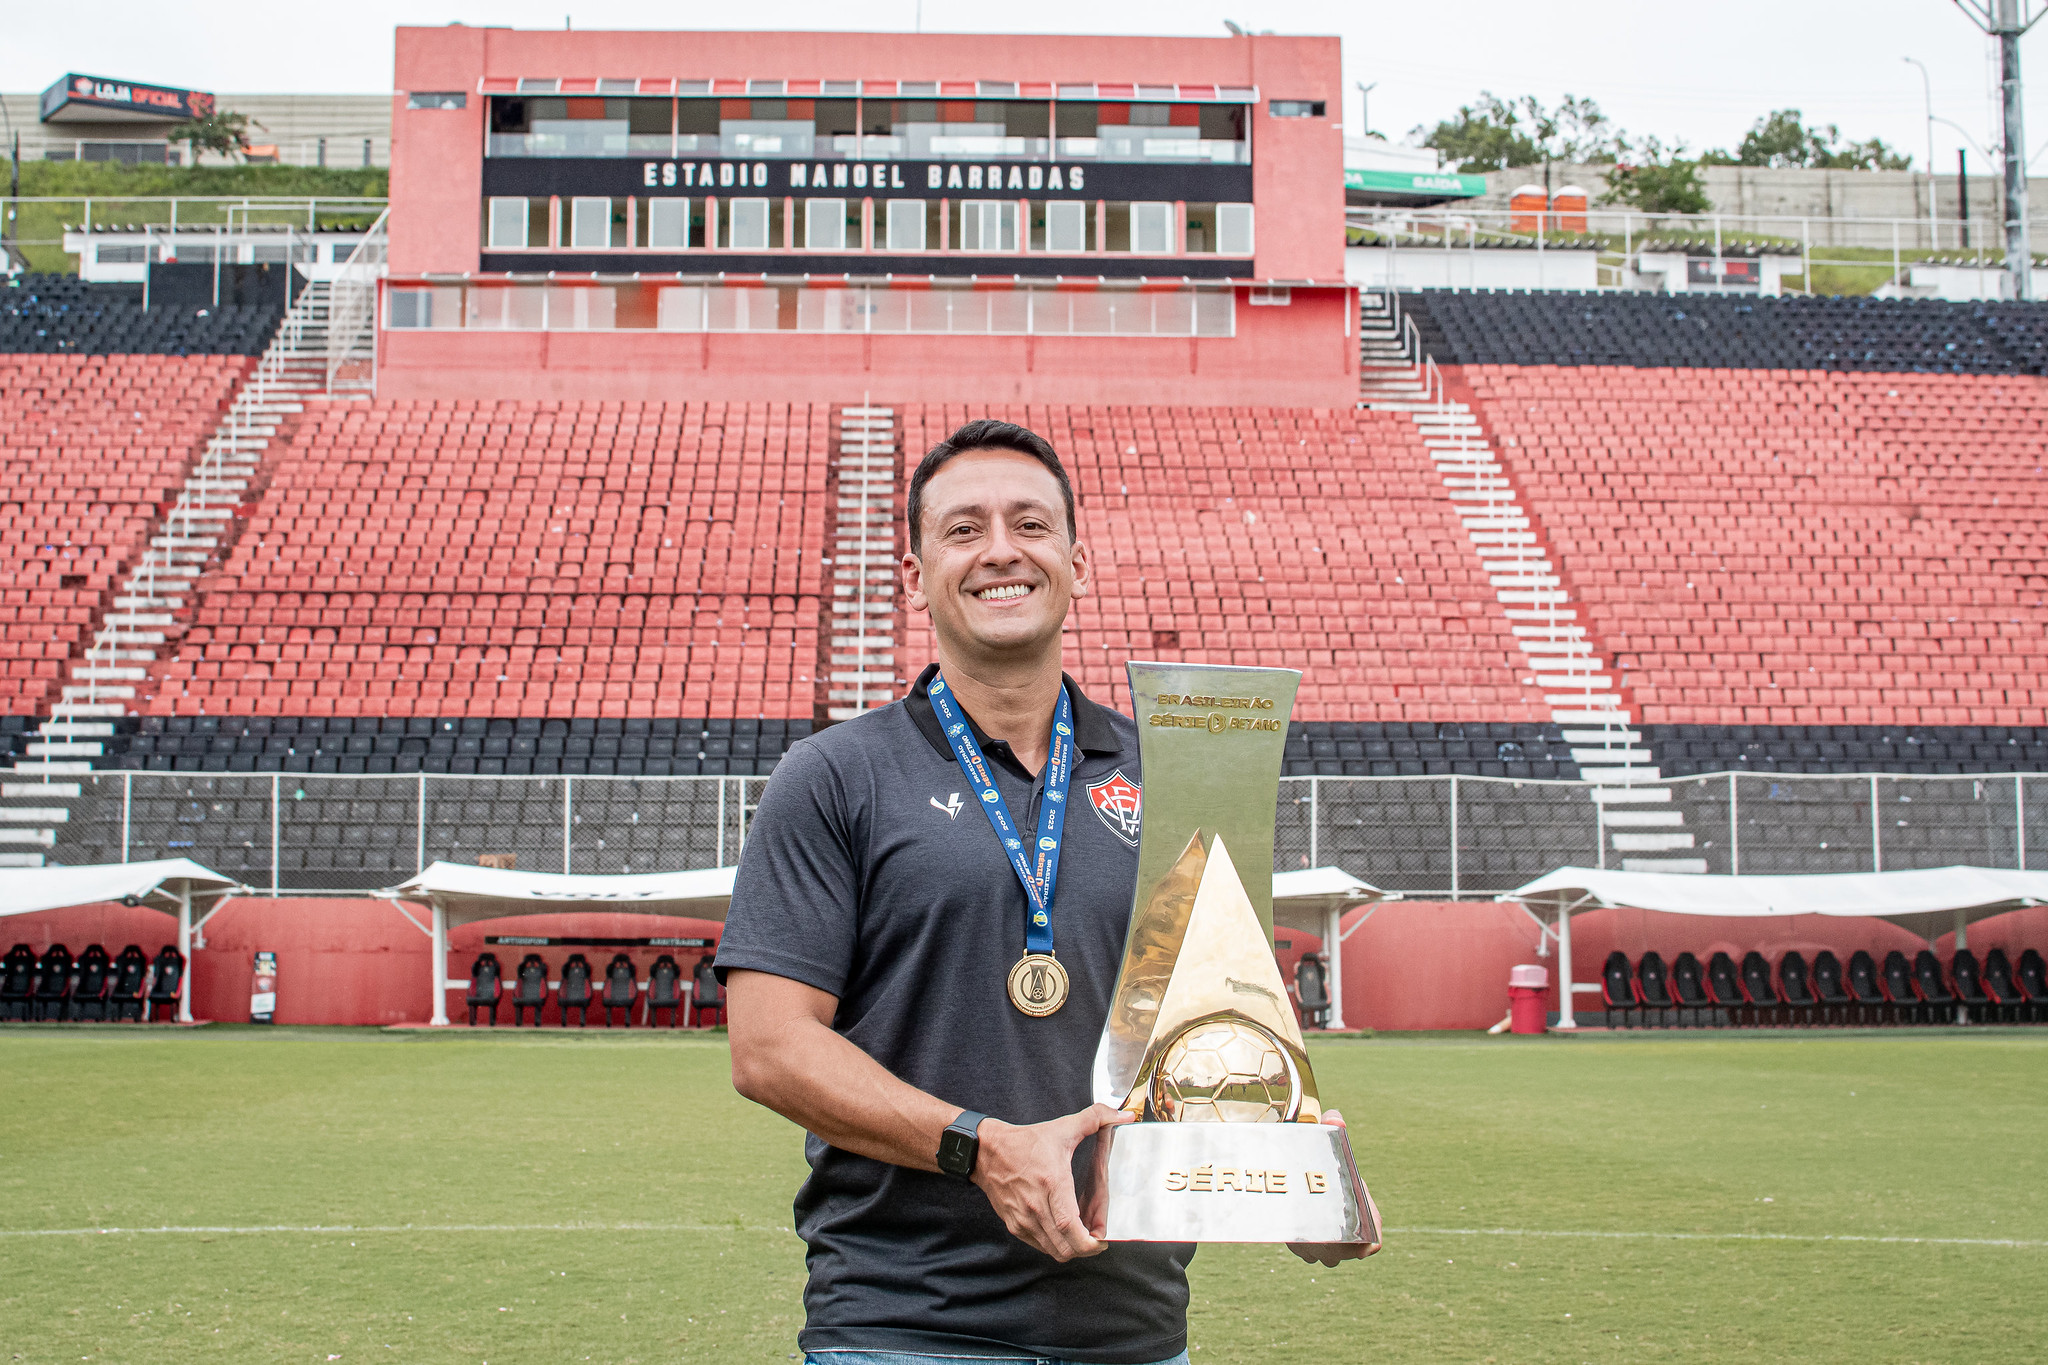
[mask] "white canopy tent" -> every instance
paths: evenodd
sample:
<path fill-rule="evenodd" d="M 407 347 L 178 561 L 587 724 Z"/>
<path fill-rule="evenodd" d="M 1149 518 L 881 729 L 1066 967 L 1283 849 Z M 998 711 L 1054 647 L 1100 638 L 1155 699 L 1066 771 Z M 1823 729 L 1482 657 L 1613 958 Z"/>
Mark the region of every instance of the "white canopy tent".
<path fill-rule="evenodd" d="M 1343 915 L 1352 908 L 1399 898 L 1397 894 L 1378 889 L 1337 867 L 1328 866 L 1275 873 L 1273 880 L 1273 914 L 1275 930 L 1285 928 L 1319 936 L 1328 956 L 1328 987 L 1331 1005 L 1326 1027 L 1334 1030 L 1346 1028 L 1342 1010 L 1343 995 L 1341 953 Z"/>
<path fill-rule="evenodd" d="M 592 875 L 533 873 L 436 861 L 409 881 L 378 893 L 388 899 L 426 904 L 431 910 L 433 1025 L 447 1025 L 446 991 L 468 987 L 466 981 L 445 978 L 449 927 L 486 919 L 594 910 L 724 921 L 729 905 L 736 868 L 730 867 L 650 874 Z"/>
<path fill-rule="evenodd" d="M 214 906 L 196 922 L 201 925 L 226 896 L 249 890 L 246 886 L 185 858 L 130 863 L 0 869 L 0 918 L 105 902 L 147 906 L 175 916 L 178 922 L 177 949 L 188 965 L 180 980 L 178 1022 L 192 1023 L 190 1004 L 190 962 L 194 904 L 211 899 Z"/>
<path fill-rule="evenodd" d="M 1573 983 L 1570 928 L 1572 913 L 1599 908 L 1632 908 L 1685 915 L 1765 919 L 1803 915 L 1883 919 L 1931 940 L 1948 928 L 1957 933 L 1957 947 L 1966 946 L 1967 924 L 2008 911 L 2048 903 L 2048 872 L 1954 866 L 1910 871 L 1807 875 L 1687 875 L 1563 867 L 1497 898 L 1522 904 L 1557 939 L 1559 960 L 1560 1028 L 1575 1028 L 1572 994 L 1599 991 L 1598 983 Z"/>

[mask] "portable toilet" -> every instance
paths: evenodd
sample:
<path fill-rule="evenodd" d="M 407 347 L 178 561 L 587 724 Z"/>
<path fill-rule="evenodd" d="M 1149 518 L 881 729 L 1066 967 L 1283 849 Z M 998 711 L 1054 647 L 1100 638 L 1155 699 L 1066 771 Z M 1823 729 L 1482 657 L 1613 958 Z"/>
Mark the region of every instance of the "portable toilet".
<path fill-rule="evenodd" d="M 1511 232 L 1536 234 L 1548 206 L 1547 194 L 1541 186 L 1525 185 L 1514 190 L 1510 198 L 1511 223 L 1510 228 Z"/>
<path fill-rule="evenodd" d="M 1553 223 L 1560 232 L 1584 234 L 1587 230 L 1588 194 L 1583 188 L 1569 185 L 1558 190 L 1552 200 L 1551 207 L 1554 213 Z"/>

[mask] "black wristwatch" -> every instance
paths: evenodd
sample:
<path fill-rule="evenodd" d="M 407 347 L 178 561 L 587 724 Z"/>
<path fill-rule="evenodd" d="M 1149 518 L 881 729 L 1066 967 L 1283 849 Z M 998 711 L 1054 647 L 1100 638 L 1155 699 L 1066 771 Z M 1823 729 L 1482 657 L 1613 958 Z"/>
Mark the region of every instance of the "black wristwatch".
<path fill-rule="evenodd" d="M 978 1128 L 987 1116 L 976 1111 L 963 1111 L 942 1133 L 936 1157 L 937 1165 L 942 1173 L 964 1180 L 972 1176 L 978 1154 Z"/>

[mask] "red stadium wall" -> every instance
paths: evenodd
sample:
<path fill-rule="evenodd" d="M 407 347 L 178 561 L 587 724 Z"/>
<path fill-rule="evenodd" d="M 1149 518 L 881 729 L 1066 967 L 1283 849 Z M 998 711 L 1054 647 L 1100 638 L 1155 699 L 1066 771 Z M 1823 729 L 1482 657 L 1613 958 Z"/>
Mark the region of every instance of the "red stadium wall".
<path fill-rule="evenodd" d="M 205 948 L 195 952 L 192 975 L 194 1017 L 229 1022 L 246 1020 L 253 953 L 264 949 L 279 953 L 279 1024 L 425 1024 L 429 1011 L 429 939 L 388 903 L 373 900 L 244 898 L 230 902 L 204 926 Z M 1485 1029 L 1506 1014 L 1508 969 L 1519 963 L 1542 963 L 1554 975 L 1549 1008 L 1556 1009 L 1556 956 L 1537 957 L 1537 926 L 1517 906 L 1496 903 L 1397 902 L 1346 916 L 1343 969 L 1344 1013 L 1348 1026 L 1386 1031 Z M 1605 956 L 1618 947 L 1633 960 L 1654 949 L 1669 963 L 1679 952 L 1742 954 L 1755 948 L 1773 961 L 1790 949 L 1811 957 L 1825 948 L 1844 958 L 1857 950 L 1917 952 L 1926 941 L 1883 921 L 1809 916 L 1773 921 L 1688 917 L 1625 910 L 1587 912 L 1572 920 L 1577 979 L 1596 982 Z M 151 954 L 175 937 L 175 920 L 155 910 L 104 905 L 13 918 L 0 925 L 0 942 L 26 942 L 38 953 L 59 941 L 76 953 L 94 941 L 114 952 L 133 941 Z M 717 923 L 610 913 L 581 913 L 488 921 L 451 930 L 450 975 L 463 977 L 489 934 L 571 937 L 718 937 Z M 1969 927 L 1969 944 L 1980 960 L 1995 946 L 2016 958 L 2022 949 L 2048 944 L 2048 906 L 1991 918 Z M 493 947 L 509 979 L 526 951 L 542 953 L 554 979 L 568 953 L 582 951 L 599 974 L 615 949 Z M 670 952 L 687 973 L 706 949 L 627 949 L 642 982 L 660 953 Z M 1313 935 L 1285 932 L 1290 945 L 1277 956 L 1289 982 L 1301 954 L 1322 947 Z M 449 992 L 448 1017 L 463 1020 L 462 992 Z M 1581 1012 L 1600 1010 L 1599 996 L 1583 992 L 1575 1003 Z M 1945 960 L 1953 951 L 1953 935 L 1942 935 L 1936 949 Z M 500 1026 L 510 1026 L 510 1005 L 500 1005 Z M 544 1023 L 559 1022 L 551 1003 Z"/>
<path fill-rule="evenodd" d="M 916 335 L 870 336 L 791 332 L 749 333 L 388 331 L 382 333 L 378 396 L 388 399 L 529 399 L 769 402 L 935 402 L 1312 406 L 1349 406 L 1357 390 L 1357 340 L 1346 324 L 1354 296 L 1348 289 L 1295 289 L 1287 307 L 1249 306 L 1240 289 L 1234 338 L 1061 338 Z"/>

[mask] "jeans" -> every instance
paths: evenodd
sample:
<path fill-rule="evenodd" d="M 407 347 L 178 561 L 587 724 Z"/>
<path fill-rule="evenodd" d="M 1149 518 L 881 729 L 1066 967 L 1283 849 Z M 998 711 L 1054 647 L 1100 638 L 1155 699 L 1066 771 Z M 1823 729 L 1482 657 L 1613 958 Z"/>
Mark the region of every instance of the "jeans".
<path fill-rule="evenodd" d="M 803 1365 L 964 1365 L 1051 1365 L 1072 1365 L 1054 1358 L 1024 1357 L 949 1356 L 888 1352 L 854 1351 L 827 1351 L 806 1354 Z M 1183 1352 L 1168 1360 L 1160 1361 L 1155 1365 L 1189 1365 L 1189 1355 Z"/>

